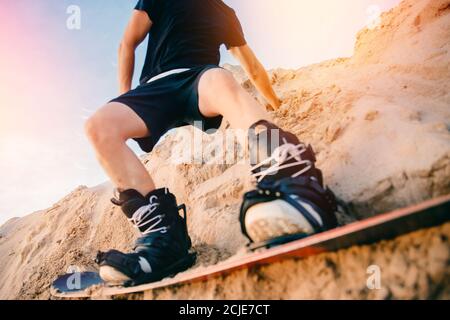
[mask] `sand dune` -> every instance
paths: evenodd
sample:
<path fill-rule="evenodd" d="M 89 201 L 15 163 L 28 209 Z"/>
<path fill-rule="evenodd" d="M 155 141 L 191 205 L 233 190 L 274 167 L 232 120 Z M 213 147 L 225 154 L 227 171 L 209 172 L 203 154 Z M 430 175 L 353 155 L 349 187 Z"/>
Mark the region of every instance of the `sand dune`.
<path fill-rule="evenodd" d="M 357 35 L 354 57 L 329 61 L 296 70 L 274 70 L 270 72 L 275 89 L 283 100 L 283 107 L 273 114 L 279 124 L 299 135 L 302 140 L 312 144 L 318 153 L 318 166 L 323 169 L 326 181 L 339 197 L 348 204 L 349 214 L 340 217 L 342 223 L 374 215 L 450 192 L 450 0 L 407 0 L 383 15 L 381 26 L 374 30 L 364 29 Z M 148 293 L 145 298 L 369 298 L 449 298 L 450 224 L 436 228 L 426 230 L 368 247 L 357 247 L 300 261 L 293 260 L 250 271 L 242 271 L 220 280 Z M 95 267 L 92 260 L 97 250 L 113 249 L 129 250 L 136 235 L 119 210 L 108 201 L 113 188 L 108 183 L 94 188 L 80 187 L 52 207 L 20 219 L 11 220 L 0 228 L 0 298 L 48 299 L 50 282 L 73 264 L 88 269 Z M 180 148 L 181 138 L 193 129 L 183 128 L 165 138 L 151 155 L 142 158 L 159 186 L 168 186 L 177 196 L 179 201 L 187 204 L 189 212 L 189 228 L 196 248 L 200 254 L 198 265 L 209 265 L 237 254 L 245 243 L 237 219 L 242 194 L 251 187 L 247 165 L 173 164 L 169 160 L 173 148 Z M 382 268 L 382 290 L 371 291 L 365 287 L 366 267 L 373 263 Z M 261 100 L 239 67 L 227 66 L 247 90 Z M 212 145 L 219 143 L 218 135 L 203 136 Z M 205 154 L 205 160 L 214 160 L 215 154 Z"/>

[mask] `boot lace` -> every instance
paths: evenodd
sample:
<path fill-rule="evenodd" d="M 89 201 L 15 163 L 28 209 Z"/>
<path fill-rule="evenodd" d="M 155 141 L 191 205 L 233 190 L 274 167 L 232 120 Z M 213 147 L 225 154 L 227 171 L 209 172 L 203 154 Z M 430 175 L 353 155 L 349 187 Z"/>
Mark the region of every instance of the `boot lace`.
<path fill-rule="evenodd" d="M 271 157 L 268 158 L 252 168 L 253 177 L 257 179 L 258 183 L 262 181 L 266 177 L 269 175 L 275 174 L 281 170 L 292 167 L 304 165 L 303 168 L 290 177 L 295 178 L 309 171 L 313 167 L 313 163 L 309 160 L 305 160 L 300 156 L 307 151 L 307 146 L 304 144 L 300 144 L 296 145 L 288 143 L 285 139 L 284 144 L 275 149 Z M 271 163 L 271 166 L 265 169 L 255 173 L 255 171 Z M 290 163 L 285 163 L 293 159 L 297 160 Z"/>
<path fill-rule="evenodd" d="M 159 206 L 158 197 L 153 195 L 149 200 L 149 204 L 138 209 L 129 220 L 136 228 L 140 229 L 145 226 L 150 225 L 143 231 L 141 231 L 142 235 L 146 235 L 157 232 L 166 233 L 169 227 L 165 226 L 160 226 L 163 220 L 164 215 L 157 215 L 149 219 L 148 219 L 152 214 Z"/>

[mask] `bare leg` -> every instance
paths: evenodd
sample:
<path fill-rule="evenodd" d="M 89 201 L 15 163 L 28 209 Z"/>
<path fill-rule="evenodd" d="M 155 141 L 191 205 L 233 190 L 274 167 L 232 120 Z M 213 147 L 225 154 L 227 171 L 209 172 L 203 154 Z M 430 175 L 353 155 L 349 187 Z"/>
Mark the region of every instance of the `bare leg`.
<path fill-rule="evenodd" d="M 314 156 L 308 155 L 307 148 L 293 135 L 287 132 L 282 132 L 287 141 L 284 145 L 284 151 L 290 154 L 289 160 L 273 161 L 270 165 L 276 174 L 268 176 L 265 181 L 274 181 L 289 177 L 294 178 L 301 174 L 303 178 L 311 178 L 307 184 L 304 179 L 297 180 L 297 186 L 302 186 L 307 192 L 303 193 L 293 189 L 290 192 L 297 197 L 296 206 L 292 206 L 291 197 L 287 198 L 280 192 L 280 198 L 269 201 L 261 201 L 259 193 L 247 203 L 248 207 L 245 212 L 244 225 L 247 235 L 252 241 L 261 242 L 275 239 L 282 236 L 298 234 L 308 235 L 333 228 L 338 224 L 334 212 L 336 203 L 333 195 L 324 189 L 318 169 L 314 165 Z M 239 85 L 228 71 L 217 69 L 206 71 L 201 80 L 199 90 L 200 100 L 199 105 L 201 113 L 207 117 L 222 115 L 228 120 L 234 129 L 248 129 L 261 120 L 272 122 L 267 112 Z M 286 164 L 292 165 L 281 170 L 277 170 Z M 265 149 L 263 155 L 267 157 Z M 310 187 L 314 183 L 314 188 Z M 244 201 L 249 201 L 246 197 Z"/>
<path fill-rule="evenodd" d="M 202 114 L 207 117 L 214 117 L 220 115 L 224 116 L 230 123 L 234 129 L 248 129 L 259 120 L 265 120 L 272 121 L 271 117 L 265 109 L 239 85 L 230 72 L 222 69 L 217 68 L 206 71 L 203 75 L 199 84 L 199 107 Z"/>
<path fill-rule="evenodd" d="M 99 276 L 108 283 L 122 285 L 127 282 L 131 281 L 136 285 L 148 282 L 155 282 L 169 275 L 183 271 L 191 267 L 195 261 L 194 255 L 190 254 L 191 242 L 188 235 L 186 225 L 179 215 L 177 202 L 174 195 L 170 194 L 167 189 L 156 190 L 153 182 L 149 174 L 139 159 L 126 144 L 127 139 L 148 137 L 150 133 L 144 122 L 126 105 L 118 103 L 110 103 L 98 111 L 86 124 L 86 132 L 96 151 L 99 161 L 114 183 L 122 191 L 114 203 L 121 206 L 123 213 L 130 219 L 132 224 L 141 232 L 140 244 L 134 252 L 128 254 L 113 250 L 98 253 L 96 260 L 99 266 Z M 155 242 L 161 243 L 155 246 Z"/>
<path fill-rule="evenodd" d="M 116 187 L 122 190 L 131 189 L 135 189 L 144 196 L 155 189 L 154 182 L 146 169 L 139 159 L 127 145 L 126 140 L 133 138 L 137 138 L 148 137 L 150 133 L 144 122 L 127 106 L 119 103 L 110 103 L 105 106 L 95 113 L 86 123 L 85 128 L 86 134 L 94 147 L 98 160 Z"/>

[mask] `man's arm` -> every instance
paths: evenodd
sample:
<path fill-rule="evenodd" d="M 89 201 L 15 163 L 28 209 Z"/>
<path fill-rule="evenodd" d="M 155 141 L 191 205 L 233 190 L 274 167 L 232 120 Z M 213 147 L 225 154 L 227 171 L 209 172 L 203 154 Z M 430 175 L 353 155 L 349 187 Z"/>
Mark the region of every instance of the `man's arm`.
<path fill-rule="evenodd" d="M 147 13 L 143 11 L 134 10 L 131 18 L 127 27 L 119 48 L 119 61 L 118 65 L 119 69 L 119 82 L 120 94 L 123 94 L 127 92 L 131 89 L 135 63 L 135 51 L 138 46 L 146 37 L 152 25 L 152 23 Z"/>
<path fill-rule="evenodd" d="M 233 47 L 229 50 L 234 57 L 241 63 L 241 65 L 249 77 L 251 81 L 271 106 L 275 111 L 281 106 L 281 102 L 274 91 L 269 78 L 268 74 L 251 49 L 248 45 L 237 47 Z"/>

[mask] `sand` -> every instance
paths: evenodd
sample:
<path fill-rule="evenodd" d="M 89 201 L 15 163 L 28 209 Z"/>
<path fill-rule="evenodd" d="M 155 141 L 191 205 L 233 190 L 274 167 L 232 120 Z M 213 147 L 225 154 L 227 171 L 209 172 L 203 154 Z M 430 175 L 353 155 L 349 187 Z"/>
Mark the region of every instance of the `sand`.
<path fill-rule="evenodd" d="M 270 74 L 275 89 L 283 101 L 283 106 L 273 114 L 279 124 L 295 133 L 304 141 L 313 145 L 318 154 L 318 166 L 323 169 L 326 182 L 348 206 L 348 214 L 340 217 L 341 224 L 409 205 L 450 192 L 450 0 L 408 0 L 383 15 L 381 27 L 374 30 L 364 29 L 357 35 L 354 57 L 329 61 L 296 70 L 273 69 Z M 449 244 L 450 228 L 449 224 L 369 246 L 359 247 L 300 260 L 289 260 L 269 266 L 238 272 L 226 277 L 204 283 L 160 290 L 128 298 L 171 299 L 187 298 L 206 299 L 224 298 L 341 299 L 349 298 L 374 299 L 449 298 Z M 0 299 L 48 299 L 50 282 L 73 265 L 85 270 L 94 269 L 93 259 L 97 250 L 117 249 L 129 250 L 136 235 L 120 211 L 111 204 L 112 186 L 107 183 L 94 188 L 80 187 L 50 208 L 6 223 L 0 229 Z M 242 194 L 251 188 L 247 164 L 174 164 L 168 160 L 172 150 L 183 146 L 182 137 L 191 132 L 191 128 L 183 128 L 169 134 L 152 153 L 142 159 L 159 186 L 168 186 L 189 209 L 189 229 L 200 258 L 197 267 L 210 265 L 238 254 L 245 244 L 237 218 Z M 375 264 L 381 268 L 381 290 L 369 290 L 366 285 L 367 267 Z M 239 67 L 226 66 L 250 93 L 261 99 Z M 221 142 L 217 135 L 202 136 L 211 147 Z M 219 156 L 206 152 L 204 163 Z"/>

